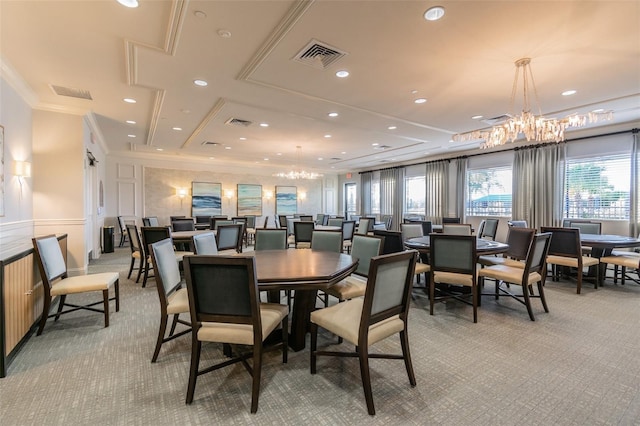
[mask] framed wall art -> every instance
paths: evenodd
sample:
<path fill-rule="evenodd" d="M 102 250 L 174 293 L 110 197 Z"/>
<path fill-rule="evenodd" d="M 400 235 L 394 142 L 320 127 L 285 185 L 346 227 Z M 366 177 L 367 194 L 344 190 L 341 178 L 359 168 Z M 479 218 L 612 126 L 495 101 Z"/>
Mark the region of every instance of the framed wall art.
<path fill-rule="evenodd" d="M 286 215 L 293 214 L 297 213 L 297 187 L 293 186 L 276 186 L 276 214 L 281 215 Z"/>
<path fill-rule="evenodd" d="M 238 216 L 244 216 L 249 215 L 262 216 L 262 186 L 253 184 L 237 184 L 237 212 Z"/>
<path fill-rule="evenodd" d="M 222 187 L 221 183 L 200 182 L 192 182 L 192 216 L 205 216 L 222 215 Z"/>

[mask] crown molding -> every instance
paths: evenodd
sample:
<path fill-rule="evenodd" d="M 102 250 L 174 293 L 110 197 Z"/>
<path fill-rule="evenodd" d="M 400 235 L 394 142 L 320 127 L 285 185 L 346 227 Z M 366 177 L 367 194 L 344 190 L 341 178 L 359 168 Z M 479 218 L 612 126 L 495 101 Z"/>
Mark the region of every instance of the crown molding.
<path fill-rule="evenodd" d="M 35 92 L 9 62 L 0 53 L 0 70 L 2 78 L 18 93 L 27 104 L 33 108 L 35 108 L 39 101 L 39 99 Z"/>

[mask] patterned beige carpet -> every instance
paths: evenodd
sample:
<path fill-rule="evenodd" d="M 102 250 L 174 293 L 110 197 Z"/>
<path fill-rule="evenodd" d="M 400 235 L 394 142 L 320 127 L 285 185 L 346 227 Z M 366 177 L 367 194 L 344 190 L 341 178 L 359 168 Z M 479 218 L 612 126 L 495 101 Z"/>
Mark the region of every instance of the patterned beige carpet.
<path fill-rule="evenodd" d="M 121 312 L 111 314 L 111 327 L 104 329 L 102 315 L 79 312 L 48 323 L 42 336 L 31 336 L 9 368 L 7 377 L 0 380 L 0 424 L 5 425 L 174 425 L 225 424 L 293 425 L 394 424 L 492 425 L 551 424 L 574 425 L 640 425 L 640 285 L 614 286 L 611 282 L 596 291 L 587 283 L 581 295 L 575 295 L 575 284 L 568 282 L 547 282 L 546 291 L 551 313 L 544 313 L 538 300 L 534 301 L 535 322 L 530 321 L 524 307 L 513 300 L 485 298 L 479 312 L 479 322 L 473 325 L 471 308 L 461 303 L 438 303 L 434 317 L 428 314 L 428 299 L 420 298 L 414 300 L 409 329 L 412 354 L 418 385 L 411 389 L 402 361 L 372 360 L 371 364 L 376 417 L 368 416 L 356 359 L 320 358 L 317 376 L 309 375 L 309 351 L 290 352 L 289 364 L 281 364 L 277 351 L 267 354 L 264 365 L 259 409 L 256 415 L 249 414 L 251 379 L 240 364 L 199 377 L 193 405 L 184 405 L 190 353 L 190 335 L 164 345 L 157 364 L 150 363 L 159 321 L 159 305 L 154 281 L 144 289 L 126 278 L 130 251 L 126 248 L 103 256 L 90 267 L 92 272 L 119 270 L 121 278 Z M 203 362 L 222 358 L 218 345 L 204 345 Z M 377 350 L 400 351 L 396 338 L 380 343 Z M 334 337 L 322 334 L 319 345 L 335 343 Z"/>

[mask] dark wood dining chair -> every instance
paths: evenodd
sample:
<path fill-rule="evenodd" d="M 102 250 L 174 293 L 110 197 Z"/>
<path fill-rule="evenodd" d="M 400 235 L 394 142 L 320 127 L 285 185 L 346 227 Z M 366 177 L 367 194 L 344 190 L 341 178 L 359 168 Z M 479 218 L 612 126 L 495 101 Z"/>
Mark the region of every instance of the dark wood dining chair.
<path fill-rule="evenodd" d="M 546 277 L 546 259 L 548 254 L 551 238 L 551 233 L 543 233 L 534 236 L 531 240 L 528 250 L 525 263 L 523 267 L 515 266 L 511 266 L 504 264 L 491 266 L 481 269 L 478 275 L 482 278 L 491 278 L 495 280 L 495 297 L 497 301 L 501 293 L 509 296 L 526 306 L 531 321 L 535 321 L 531 303 L 531 298 L 539 298 L 543 306 L 544 312 L 549 312 L 544 293 L 544 285 Z M 506 288 L 501 284 L 513 284 L 521 287 L 523 291 L 519 294 L 513 293 L 510 288 Z M 536 285 L 538 290 L 538 295 L 534 294 L 534 285 Z"/>
<path fill-rule="evenodd" d="M 251 257 L 221 256 L 185 256 L 184 261 L 185 278 L 188 292 L 192 332 L 192 347 L 186 401 L 190 405 L 193 401 L 197 377 L 203 374 L 240 362 L 252 376 L 251 413 L 257 413 L 263 363 L 264 341 L 270 333 L 281 326 L 282 344 L 270 348 L 282 348 L 282 362 L 286 364 L 288 356 L 288 306 L 271 303 L 260 303 L 255 266 L 255 259 Z M 222 362 L 200 369 L 200 361 L 202 342 L 216 342 L 230 345 L 232 358 L 223 358 Z M 248 364 L 247 359 L 252 359 L 252 365 Z M 225 390 L 216 389 L 214 394 Z"/>
<path fill-rule="evenodd" d="M 553 277 L 554 281 L 558 281 L 561 274 L 561 268 L 573 268 L 577 274 L 577 294 L 581 294 L 581 290 L 585 267 L 594 267 L 595 271 L 594 286 L 597 290 L 599 275 L 599 266 L 600 262 L 598 258 L 583 255 L 580 240 L 580 230 L 576 228 L 548 227 L 541 227 L 541 232 L 546 233 L 548 232 L 552 234 L 550 245 L 546 262 L 553 267 Z"/>
<path fill-rule="evenodd" d="M 191 332 L 191 326 L 190 322 L 180 319 L 179 314 L 189 314 L 189 302 L 186 288 L 182 287 L 182 281 L 178 264 L 175 256 L 173 244 L 170 238 L 169 238 L 150 244 L 150 254 L 155 270 L 155 274 L 156 286 L 159 298 L 161 312 L 159 329 L 155 347 L 151 362 L 155 363 L 159 355 L 162 344 L 181 336 Z M 188 326 L 189 328 L 176 334 L 175 331 L 178 323 Z M 169 335 L 165 337 L 168 321 L 170 315 L 173 315 L 172 324 L 170 330 Z"/>
<path fill-rule="evenodd" d="M 67 271 L 67 266 L 59 242 L 54 234 L 32 239 L 35 255 L 42 280 L 43 294 L 43 308 L 40 319 L 37 335 L 42 335 L 47 319 L 53 317 L 57 321 L 60 315 L 82 310 L 104 313 L 104 326 L 109 327 L 109 300 L 115 300 L 115 311 L 119 312 L 119 272 L 107 272 L 69 277 Z M 102 292 L 102 300 L 82 305 L 67 303 L 67 295 L 91 292 Z M 52 299 L 59 296 L 58 308 L 55 314 L 49 315 Z M 114 297 L 109 298 L 109 291 L 113 287 L 115 292 Z M 104 305 L 102 310 L 92 307 L 99 304 Z M 65 306 L 71 309 L 64 310 Z"/>
<path fill-rule="evenodd" d="M 375 410 L 369 365 L 369 358 L 403 359 L 411 387 L 417 386 L 410 354 L 409 341 L 407 330 L 410 294 L 416 257 L 415 250 L 387 255 L 376 256 L 371 259 L 367 273 L 368 276 L 364 298 L 357 298 L 312 312 L 310 317 L 311 328 L 310 369 L 312 375 L 317 373 L 317 357 L 322 356 L 355 357 L 359 359 L 362 382 L 368 413 L 375 416 Z M 318 328 L 324 328 L 355 346 L 355 352 L 317 350 Z M 376 352 L 370 352 L 369 348 L 376 343 L 399 333 L 402 355 Z"/>
<path fill-rule="evenodd" d="M 473 309 L 473 322 L 477 323 L 477 309 L 479 301 L 476 266 L 477 259 L 476 236 L 467 235 L 443 234 L 430 234 L 430 249 L 429 253 L 430 269 L 429 297 L 430 301 L 430 314 L 434 315 L 434 306 L 436 301 L 455 299 L 471 305 Z M 471 292 L 467 296 L 459 290 L 461 286 L 470 288 Z M 470 295 L 471 301 L 468 300 Z"/>

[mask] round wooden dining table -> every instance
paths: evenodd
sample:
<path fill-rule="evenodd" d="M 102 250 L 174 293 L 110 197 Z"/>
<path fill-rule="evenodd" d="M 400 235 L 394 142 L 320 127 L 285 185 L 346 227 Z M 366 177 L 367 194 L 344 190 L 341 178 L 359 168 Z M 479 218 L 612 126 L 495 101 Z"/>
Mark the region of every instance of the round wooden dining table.
<path fill-rule="evenodd" d="M 291 316 L 289 343 L 290 348 L 296 351 L 304 349 L 310 314 L 315 307 L 318 290 L 326 289 L 352 273 L 357 268 L 358 259 L 346 254 L 323 251 L 315 251 L 308 249 L 287 249 L 285 250 L 269 250 L 248 252 L 241 255 L 254 256 L 256 263 L 256 271 L 259 289 L 269 291 L 269 301 L 279 303 L 280 297 L 280 290 L 294 290 L 293 309 Z"/>
<path fill-rule="evenodd" d="M 486 255 L 497 254 L 506 252 L 509 246 L 505 243 L 494 241 L 486 240 L 478 238 L 476 241 L 476 249 L 478 255 Z M 419 237 L 411 238 L 405 241 L 405 246 L 412 249 L 415 249 L 421 252 L 428 252 L 430 248 L 430 240 L 429 236 Z"/>

